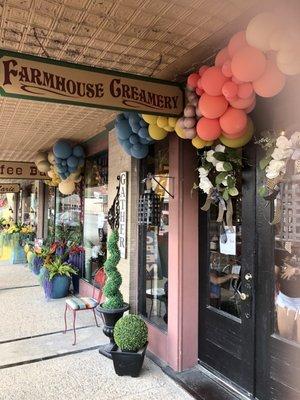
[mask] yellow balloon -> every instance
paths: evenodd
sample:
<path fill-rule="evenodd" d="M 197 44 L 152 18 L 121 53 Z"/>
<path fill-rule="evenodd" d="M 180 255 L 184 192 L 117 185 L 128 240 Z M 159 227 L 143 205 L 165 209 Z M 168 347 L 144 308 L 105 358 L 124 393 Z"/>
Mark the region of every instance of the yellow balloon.
<path fill-rule="evenodd" d="M 196 136 L 196 137 L 192 139 L 192 145 L 198 149 L 202 149 L 202 148 L 211 146 L 212 145 L 214 141 L 205 141 L 198 136 Z"/>
<path fill-rule="evenodd" d="M 142 114 L 142 118 L 145 119 L 143 120 L 149 124 L 156 124 L 157 122 L 157 118 L 159 117 L 152 115 Z"/>
<path fill-rule="evenodd" d="M 169 125 L 165 126 L 162 128 L 168 132 L 173 132 L 174 131 L 174 127 L 172 127 Z"/>
<path fill-rule="evenodd" d="M 175 127 L 175 131 L 178 136 L 183 139 L 186 139 L 186 135 L 183 129 L 181 128 L 179 122 L 178 124 L 178 120 Z"/>
<path fill-rule="evenodd" d="M 169 133 L 163 129 L 159 127 L 155 124 L 150 124 L 148 130 L 150 137 L 155 140 L 160 140 L 164 139 L 167 135 Z"/>
<path fill-rule="evenodd" d="M 169 117 L 168 120 L 168 125 L 171 127 L 175 128 L 176 124 L 178 120 L 178 118 L 173 117 Z"/>
<path fill-rule="evenodd" d="M 246 145 L 251 139 L 253 135 L 254 131 L 254 128 L 252 120 L 249 117 L 245 134 L 241 137 L 236 139 L 229 139 L 225 137 L 222 134 L 219 138 L 219 139 L 223 145 L 224 145 L 231 148 L 239 148 Z"/>
<path fill-rule="evenodd" d="M 156 125 L 157 123 L 158 127 L 163 128 L 167 126 L 168 124 L 168 118 L 163 116 L 159 116 L 157 119 Z"/>

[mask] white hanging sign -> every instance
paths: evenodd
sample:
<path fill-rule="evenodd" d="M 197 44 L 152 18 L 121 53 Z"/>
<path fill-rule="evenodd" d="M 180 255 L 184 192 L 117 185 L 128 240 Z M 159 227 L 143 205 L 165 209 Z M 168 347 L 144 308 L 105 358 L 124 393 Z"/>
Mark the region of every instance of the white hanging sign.
<path fill-rule="evenodd" d="M 128 172 L 122 172 L 120 175 L 120 179 L 119 202 L 120 209 L 119 213 L 119 247 L 121 258 L 127 258 L 127 182 Z"/>

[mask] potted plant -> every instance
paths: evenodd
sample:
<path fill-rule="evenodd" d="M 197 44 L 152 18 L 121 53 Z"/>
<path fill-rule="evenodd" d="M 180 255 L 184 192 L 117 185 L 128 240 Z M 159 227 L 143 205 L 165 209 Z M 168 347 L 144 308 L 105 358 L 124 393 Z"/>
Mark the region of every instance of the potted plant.
<path fill-rule="evenodd" d="M 123 301 L 123 297 L 119 289 L 122 282 L 122 278 L 120 273 L 117 269 L 117 266 L 120 260 L 120 252 L 118 246 L 118 239 L 119 237 L 118 232 L 115 228 L 110 234 L 108 242 L 108 249 L 109 255 L 104 264 L 104 269 L 106 276 L 106 282 L 103 289 L 103 293 L 105 296 L 105 301 L 98 306 L 97 310 L 102 316 L 104 320 L 104 325 L 103 332 L 110 340 L 110 344 L 101 346 L 100 345 L 99 352 L 109 358 L 111 358 L 111 350 L 115 344 L 113 334 L 114 327 L 117 321 L 123 316 L 124 312 L 129 309 L 129 305 Z"/>
<path fill-rule="evenodd" d="M 72 274 L 72 280 L 74 293 L 78 293 L 79 291 L 79 280 L 82 275 L 85 259 L 85 252 L 83 247 L 73 243 L 69 248 L 68 257 L 68 263 L 72 265 L 77 271 L 77 275 Z"/>
<path fill-rule="evenodd" d="M 44 289 L 45 295 L 48 298 L 54 299 L 66 297 L 68 294 L 72 275 L 77 273 L 75 269 L 71 265 L 67 263 L 62 261 L 61 257 L 56 257 L 54 260 L 47 264 L 45 264 L 45 267 L 40 277 L 42 285 Z"/>
<path fill-rule="evenodd" d="M 138 377 L 142 367 L 148 342 L 147 343 L 148 335 L 148 329 L 146 324 L 139 316 L 131 314 L 124 316 L 120 319 L 119 319 L 114 328 L 114 339 L 116 344 L 111 351 L 115 371 L 119 376 L 128 375 L 134 377 Z"/>

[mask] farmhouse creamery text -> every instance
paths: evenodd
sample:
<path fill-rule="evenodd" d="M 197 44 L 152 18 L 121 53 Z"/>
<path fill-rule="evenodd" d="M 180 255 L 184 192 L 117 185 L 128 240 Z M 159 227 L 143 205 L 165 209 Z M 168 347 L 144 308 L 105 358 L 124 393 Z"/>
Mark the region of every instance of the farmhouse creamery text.
<path fill-rule="evenodd" d="M 65 102 L 80 105 L 95 107 L 136 110 L 146 112 L 173 115 L 180 115 L 183 105 L 182 91 L 178 86 L 162 82 L 145 80 L 124 75 L 118 76 L 117 72 L 105 72 L 95 69 L 90 69 L 72 64 L 66 64 L 62 65 L 58 62 L 41 62 L 37 57 L 23 58 L 21 54 L 16 57 L 9 57 L 5 51 L 0 51 L 1 62 L 0 67 L 0 78 L 1 94 L 7 96 L 29 97 L 35 100 Z"/>

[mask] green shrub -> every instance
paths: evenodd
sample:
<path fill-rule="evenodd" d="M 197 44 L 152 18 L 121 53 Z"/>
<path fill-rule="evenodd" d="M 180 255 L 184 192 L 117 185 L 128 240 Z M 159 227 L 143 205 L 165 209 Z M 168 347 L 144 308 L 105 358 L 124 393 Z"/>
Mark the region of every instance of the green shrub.
<path fill-rule="evenodd" d="M 77 274 L 77 271 L 70 264 L 63 262 L 62 261 L 60 257 L 56 257 L 56 259 L 52 262 L 46 265 L 45 266 L 48 272 L 49 276 L 49 280 L 52 280 L 55 276 L 60 275 L 64 276 L 71 277 L 72 274 Z"/>
<path fill-rule="evenodd" d="M 118 320 L 114 328 L 114 339 L 118 347 L 123 351 L 137 351 L 143 347 L 147 341 L 148 335 L 148 329 L 146 324 L 139 316 L 131 314 L 132 315 L 127 315 Z"/>

